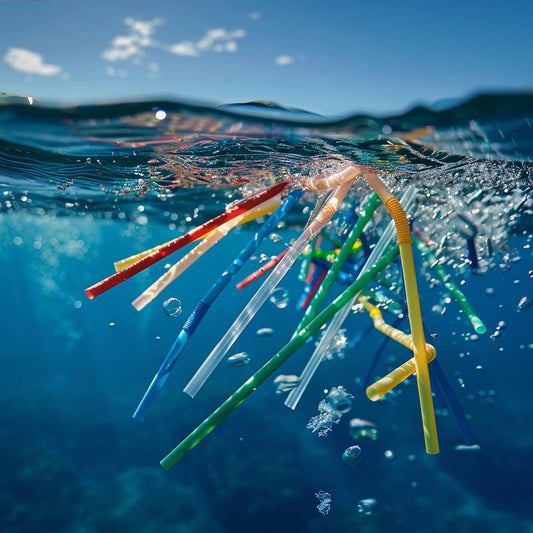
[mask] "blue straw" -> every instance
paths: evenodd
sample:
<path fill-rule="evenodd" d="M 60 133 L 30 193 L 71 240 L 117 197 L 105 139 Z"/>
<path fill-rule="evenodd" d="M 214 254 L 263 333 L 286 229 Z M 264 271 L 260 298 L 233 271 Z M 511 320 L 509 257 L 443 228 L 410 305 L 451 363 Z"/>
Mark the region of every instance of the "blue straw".
<path fill-rule="evenodd" d="M 190 338 L 213 303 L 234 276 L 255 251 L 264 239 L 275 230 L 276 226 L 303 194 L 303 191 L 295 191 L 288 196 L 283 203 L 270 217 L 227 268 L 198 303 L 190 315 L 147 390 L 133 415 L 136 420 L 143 422 L 151 406 L 158 396 L 177 360 L 186 346 Z"/>
<path fill-rule="evenodd" d="M 478 442 L 471 429 L 463 409 L 448 380 L 437 358 L 435 358 L 429 366 L 432 376 L 439 385 L 442 391 L 447 403 L 454 415 L 465 443 L 468 446 L 478 445 Z"/>
<path fill-rule="evenodd" d="M 475 244 L 475 238 L 478 234 L 478 230 L 474 223 L 464 214 L 460 213 L 456 213 L 452 220 L 455 220 L 455 227 L 458 233 L 466 240 L 470 264 L 472 270 L 477 270 L 479 266 L 478 256 Z"/>
<path fill-rule="evenodd" d="M 313 273 L 311 281 L 305 285 L 299 300 L 296 305 L 296 310 L 299 311 L 303 309 L 302 305 L 309 293 L 324 270 L 329 270 L 330 265 L 326 262 L 326 266 L 322 266 L 320 263 L 315 263 L 315 269 Z"/>
<path fill-rule="evenodd" d="M 464 441 L 467 446 L 477 446 L 478 442 L 471 429 L 463 409 L 443 369 L 436 357 L 428 366 L 431 374 L 431 379 L 433 379 L 442 393 L 447 404 L 453 413 L 458 425 Z M 427 335 L 427 329 L 424 324 L 424 330 Z"/>

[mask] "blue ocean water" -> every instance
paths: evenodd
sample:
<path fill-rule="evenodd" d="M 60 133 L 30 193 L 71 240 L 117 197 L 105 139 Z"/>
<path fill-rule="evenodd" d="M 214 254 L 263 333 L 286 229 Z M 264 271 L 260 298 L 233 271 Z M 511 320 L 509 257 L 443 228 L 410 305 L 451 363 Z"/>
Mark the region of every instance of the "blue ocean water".
<path fill-rule="evenodd" d="M 529 94 L 488 95 L 387 117 L 355 116 L 333 121 L 315 115 L 254 104 L 210 109 L 181 102 L 146 101 L 60 109 L 7 97 L 0 107 L 0 247 L 3 278 L 0 395 L 2 475 L 0 479 L 0 525 L 5 532 L 235 532 L 254 531 L 307 532 L 351 531 L 374 532 L 533 532 L 530 498 L 533 474 L 530 396 L 533 341 L 531 333 L 533 198 L 533 97 Z M 195 304 L 260 226 L 255 221 L 237 229 L 206 254 L 140 313 L 129 304 L 164 271 L 166 260 L 91 301 L 83 290 L 113 272 L 113 262 L 171 239 L 225 210 L 226 205 L 278 180 L 334 172 L 347 161 L 376 167 L 399 198 L 410 184 L 419 189 L 412 220 L 434 244 L 434 252 L 488 328 L 477 336 L 462 310 L 420 255 L 415 255 L 423 318 L 439 361 L 463 409 L 480 450 L 461 449 L 464 440 L 454 416 L 441 395 L 435 397 L 441 454 L 425 454 L 415 378 L 411 378 L 379 402 L 370 402 L 359 384 L 382 338 L 373 329 L 358 343 L 370 320 L 364 313 L 352 312 L 346 322 L 342 354 L 322 363 L 296 410 L 289 410 L 269 379 L 168 473 L 158 462 L 290 339 L 303 314 L 296 306 L 303 291 L 298 262 L 281 283 L 289 298 L 286 308 L 267 301 L 230 352 L 248 351 L 251 363 L 241 367 L 220 366 L 193 400 L 181 390 L 257 289 L 256 284 L 239 291 L 228 285 L 192 338 L 144 423 L 132 419 L 133 411 Z M 318 198 L 310 192 L 277 231 L 279 238 L 268 239 L 234 280 L 239 281 L 298 236 Z M 323 438 L 306 427 L 327 391 L 339 385 L 354 395 L 352 408 Z M 409 357 L 409 351 L 388 343 L 373 374 L 379 378 Z M 341 237 L 345 218 L 364 200 L 369 190 L 363 181 L 355 185 L 332 229 Z M 479 268 L 472 271 L 465 234 L 455 216 L 461 212 L 475 226 Z M 370 421 L 378 427 L 378 438 L 354 440 L 348 429 L 352 417 Z M 278 372 L 298 375 L 314 348 L 312 341 L 300 349 Z M 375 243 L 389 218 L 380 210 L 368 232 L 369 246 Z M 342 462 L 343 451 L 356 443 L 362 448 L 362 461 L 351 467 Z M 178 297 L 184 310 L 176 317 L 167 316 L 162 303 Z M 369 515 L 357 511 L 358 501 L 376 499 L 378 505 Z M 332 495 L 328 514 L 319 512 L 319 490 Z M 272 336 L 257 336 L 259 328 L 273 328 Z"/>

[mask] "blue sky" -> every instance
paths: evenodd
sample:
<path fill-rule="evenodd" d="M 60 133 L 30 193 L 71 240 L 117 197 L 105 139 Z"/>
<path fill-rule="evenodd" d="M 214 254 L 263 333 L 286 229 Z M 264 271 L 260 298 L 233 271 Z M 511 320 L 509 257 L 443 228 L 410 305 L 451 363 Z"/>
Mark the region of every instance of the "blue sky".
<path fill-rule="evenodd" d="M 431 103 L 445 98 L 462 97 L 484 90 L 532 89 L 533 85 L 533 3 L 527 0 L 487 1 L 452 0 L 440 2 L 369 0 L 339 0 L 335 2 L 224 0 L 128 0 L 0 0 L 0 90 L 58 103 L 88 103 L 164 96 L 214 104 L 264 99 L 329 115 L 345 115 L 352 112 L 383 113 L 401 111 L 416 103 Z"/>

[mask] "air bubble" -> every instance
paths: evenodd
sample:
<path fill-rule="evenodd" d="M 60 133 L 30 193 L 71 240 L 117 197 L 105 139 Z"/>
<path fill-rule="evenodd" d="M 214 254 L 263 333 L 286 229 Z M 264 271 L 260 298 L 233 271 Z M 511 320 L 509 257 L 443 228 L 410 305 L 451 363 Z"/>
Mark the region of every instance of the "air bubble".
<path fill-rule="evenodd" d="M 378 504 L 377 500 L 373 498 L 368 498 L 358 501 L 356 509 L 358 514 L 362 516 L 368 516 L 372 515 L 376 511 Z"/>
<path fill-rule="evenodd" d="M 163 308 L 166 315 L 172 317 L 180 315 L 182 311 L 182 305 L 180 300 L 176 298 L 168 298 L 163 304 Z"/>

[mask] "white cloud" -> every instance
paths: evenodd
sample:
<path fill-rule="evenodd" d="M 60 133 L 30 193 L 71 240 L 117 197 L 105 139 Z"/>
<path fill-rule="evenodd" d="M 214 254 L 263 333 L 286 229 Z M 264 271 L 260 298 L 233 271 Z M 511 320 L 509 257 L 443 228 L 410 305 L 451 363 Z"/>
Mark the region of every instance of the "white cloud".
<path fill-rule="evenodd" d="M 250 15 L 248 16 L 250 20 L 259 20 L 261 17 L 261 13 L 259 12 L 255 11 L 248 14 Z"/>
<path fill-rule="evenodd" d="M 177 55 L 188 56 L 196 56 L 200 54 L 196 49 L 195 44 L 189 41 L 184 41 L 180 43 L 177 43 L 168 47 L 167 50 L 172 53 Z"/>
<path fill-rule="evenodd" d="M 157 26 L 163 23 L 162 19 L 158 18 L 150 20 L 137 20 L 131 17 L 127 17 L 123 22 L 130 27 L 131 32 L 127 35 L 117 35 L 111 42 L 111 46 L 102 52 L 102 59 L 110 62 L 131 60 L 138 64 L 145 55 L 144 49 L 150 47 L 157 47 L 158 45 L 152 38 Z"/>
<path fill-rule="evenodd" d="M 34 74 L 44 76 L 55 76 L 63 73 L 62 67 L 58 65 L 48 64 L 45 63 L 41 54 L 26 49 L 13 47 L 8 49 L 7 53 L 4 56 L 4 61 L 15 70 L 28 74 Z"/>
<path fill-rule="evenodd" d="M 221 28 L 209 29 L 204 36 L 195 43 L 191 41 L 185 41 L 165 47 L 170 52 L 178 55 L 197 56 L 204 52 L 214 52 L 219 53 L 224 52 L 233 53 L 237 51 L 237 39 L 243 38 L 246 34 L 245 30 L 239 29 L 231 31 Z"/>
<path fill-rule="evenodd" d="M 137 43 L 136 36 L 132 35 L 128 36 L 118 36 L 113 39 L 110 47 L 102 52 L 102 58 L 108 61 L 113 62 L 121 60 L 123 61 L 135 57 L 140 57 L 145 53 Z"/>
<path fill-rule="evenodd" d="M 164 22 L 160 17 L 149 20 L 141 20 L 130 17 L 124 18 L 124 23 L 129 29 L 129 33 L 125 35 L 118 35 L 113 38 L 109 47 L 102 52 L 101 57 L 106 61 L 110 63 L 126 61 L 135 65 L 139 65 L 150 59 L 147 55 L 149 48 L 163 50 L 179 56 L 195 57 L 208 52 L 217 53 L 235 53 L 239 47 L 237 41 L 247 35 L 244 29 L 229 30 L 222 28 L 208 29 L 198 41 L 185 40 L 172 44 L 162 43 L 153 39 L 158 26 Z M 121 76 L 121 70 L 107 67 L 105 72 L 110 76 Z M 152 77 L 157 75 L 159 69 L 148 65 L 149 73 Z"/>
<path fill-rule="evenodd" d="M 126 25 L 130 26 L 133 32 L 137 34 L 146 38 L 151 37 L 155 31 L 155 28 L 163 23 L 163 20 L 159 18 L 156 18 L 149 21 L 136 20 L 131 17 L 127 17 L 124 21 Z"/>
<path fill-rule="evenodd" d="M 293 63 L 295 59 L 291 56 L 287 55 L 280 55 L 282 56 L 277 56 L 275 59 L 276 64 L 280 66 L 286 66 Z"/>

